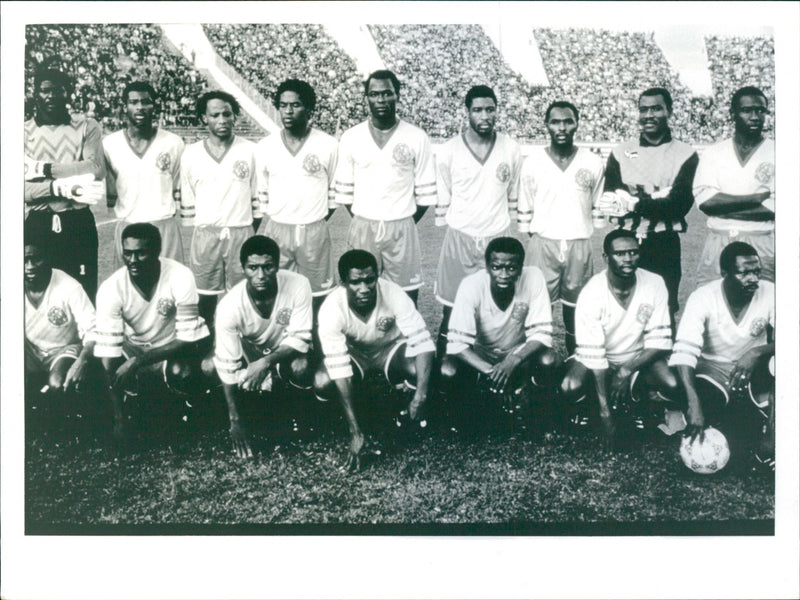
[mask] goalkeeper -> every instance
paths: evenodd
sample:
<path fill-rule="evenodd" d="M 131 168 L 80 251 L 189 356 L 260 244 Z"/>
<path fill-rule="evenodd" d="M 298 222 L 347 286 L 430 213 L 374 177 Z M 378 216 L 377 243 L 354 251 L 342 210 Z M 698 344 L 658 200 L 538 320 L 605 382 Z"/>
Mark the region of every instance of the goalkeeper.
<path fill-rule="evenodd" d="M 89 207 L 105 197 L 105 171 L 100 127 L 95 120 L 72 114 L 67 110 L 67 101 L 71 88 L 69 77 L 60 71 L 47 69 L 36 72 L 34 80 L 34 117 L 25 122 L 25 180 L 24 197 L 26 208 L 26 225 L 34 235 L 47 232 L 51 245 L 48 251 L 53 258 L 52 265 L 78 280 L 93 303 L 96 297 L 98 266 L 98 237 L 94 217 Z"/>
<path fill-rule="evenodd" d="M 668 120 L 672 115 L 672 99 L 669 91 L 663 88 L 650 88 L 641 93 L 638 102 L 640 136 L 636 139 L 625 141 L 611 151 L 606 167 L 604 191 L 598 206 L 614 225 L 636 233 L 641 242 L 639 267 L 660 275 L 666 283 L 669 299 L 669 310 L 673 336 L 675 331 L 675 315 L 678 310 L 678 292 L 681 275 L 681 252 L 679 234 L 687 230 L 685 218 L 694 201 L 692 186 L 699 159 L 697 154 L 690 145 L 672 138 Z"/>

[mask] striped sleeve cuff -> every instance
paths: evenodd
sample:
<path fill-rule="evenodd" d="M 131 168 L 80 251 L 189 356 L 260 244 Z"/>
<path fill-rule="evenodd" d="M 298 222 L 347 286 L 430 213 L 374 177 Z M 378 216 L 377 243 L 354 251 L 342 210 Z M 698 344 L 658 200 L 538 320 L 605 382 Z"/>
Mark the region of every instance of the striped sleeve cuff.
<path fill-rule="evenodd" d="M 334 188 L 330 188 L 328 191 L 328 209 L 331 210 L 338 208 L 338 203 L 336 201 L 336 192 Z"/>
<path fill-rule="evenodd" d="M 606 355 L 605 346 L 585 345 L 578 344 L 576 351 L 576 359 L 588 368 L 591 369 L 607 369 L 609 365 Z"/>
<path fill-rule="evenodd" d="M 534 323 L 525 328 L 526 341 L 538 341 L 548 347 L 552 347 L 552 342 L 553 324 L 552 321 L 535 323 Z"/>
<path fill-rule="evenodd" d="M 176 337 L 182 341 L 193 342 L 207 337 L 210 333 L 204 320 L 199 317 L 198 305 L 195 302 L 190 304 L 178 304 L 176 310 L 176 320 L 175 325 Z"/>
<path fill-rule="evenodd" d="M 352 204 L 354 196 L 354 184 L 336 181 L 334 185 L 335 193 L 335 200 L 337 204 Z"/>
<path fill-rule="evenodd" d="M 286 345 L 296 350 L 301 353 L 305 354 L 309 352 L 312 338 L 311 334 L 311 330 L 298 330 L 296 331 L 288 332 L 285 338 L 280 343 L 280 345 Z"/>
<path fill-rule="evenodd" d="M 475 335 L 470 333 L 451 329 L 447 335 L 448 342 L 446 348 L 446 354 L 458 354 L 469 347 L 473 346 L 475 342 Z"/>
<path fill-rule="evenodd" d="M 699 356 L 700 357 L 702 349 L 698 344 L 679 339 L 674 343 L 673 352 L 669 360 L 669 366 L 685 365 L 693 368 L 696 367 Z"/>
<path fill-rule="evenodd" d="M 422 206 L 431 206 L 435 205 L 438 199 L 437 197 L 436 182 L 415 185 L 414 190 L 417 205 Z"/>
<path fill-rule="evenodd" d="M 123 331 L 113 332 L 96 330 L 93 335 L 96 342 L 93 354 L 97 357 L 105 357 L 112 358 L 122 356 L 123 335 Z"/>
<path fill-rule="evenodd" d="M 407 340 L 406 357 L 413 357 L 428 352 L 435 352 L 435 347 L 429 332 L 426 328 L 422 328 L 407 336 Z"/>
<path fill-rule="evenodd" d="M 345 353 L 333 355 L 325 355 L 324 360 L 324 364 L 331 379 L 342 379 L 353 376 L 353 372 L 349 353 L 345 352 Z"/>
<path fill-rule="evenodd" d="M 242 365 L 241 358 L 237 359 L 226 359 L 215 355 L 213 361 L 217 372 L 221 381 L 226 384 L 232 385 L 236 385 L 238 382 L 237 372 L 240 370 Z"/>
<path fill-rule="evenodd" d="M 671 350 L 673 346 L 672 342 L 671 327 L 668 325 L 663 325 L 644 332 L 644 347 L 650 349 Z"/>

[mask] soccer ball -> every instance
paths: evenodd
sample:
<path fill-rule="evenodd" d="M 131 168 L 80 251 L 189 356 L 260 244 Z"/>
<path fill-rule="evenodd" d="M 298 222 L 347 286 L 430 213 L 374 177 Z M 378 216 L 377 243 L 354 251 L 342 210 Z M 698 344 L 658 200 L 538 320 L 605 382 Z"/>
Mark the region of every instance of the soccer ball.
<path fill-rule="evenodd" d="M 704 438 L 701 444 L 698 436 L 691 444 L 689 436 L 683 438 L 680 447 L 680 455 L 686 467 L 698 474 L 711 474 L 722 470 L 728 463 L 730 456 L 730 450 L 727 439 L 719 430 L 709 426 L 704 432 Z"/>

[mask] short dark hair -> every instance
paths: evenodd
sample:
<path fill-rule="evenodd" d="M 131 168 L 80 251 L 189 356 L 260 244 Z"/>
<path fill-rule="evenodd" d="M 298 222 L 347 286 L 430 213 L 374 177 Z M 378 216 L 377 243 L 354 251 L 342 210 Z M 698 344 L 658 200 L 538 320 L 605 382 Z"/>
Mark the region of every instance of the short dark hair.
<path fill-rule="evenodd" d="M 465 97 L 465 105 L 468 110 L 471 108 L 472 101 L 477 98 L 489 98 L 493 100 L 496 106 L 498 103 L 497 98 L 492 88 L 485 85 L 475 85 L 469 89 Z"/>
<path fill-rule="evenodd" d="M 279 265 L 280 257 L 280 249 L 277 243 L 271 238 L 261 235 L 254 235 L 247 239 L 242 245 L 240 249 L 240 262 L 243 267 L 249 256 L 256 255 L 262 256 L 265 255 L 271 257 L 277 266 Z"/>
<path fill-rule="evenodd" d="M 606 235 L 603 241 L 603 250 L 604 254 L 608 255 L 611 249 L 612 242 L 618 239 L 632 239 L 639 244 L 638 239 L 633 231 L 620 228 L 613 230 Z"/>
<path fill-rule="evenodd" d="M 371 266 L 378 275 L 377 261 L 374 255 L 367 251 L 362 249 L 353 249 L 344 253 L 340 258 L 338 262 L 338 271 L 341 283 L 346 283 L 350 269 L 365 269 Z"/>
<path fill-rule="evenodd" d="M 280 98 L 283 92 L 289 91 L 297 93 L 302 103 L 307 111 L 312 111 L 315 109 L 317 97 L 314 89 L 308 82 L 297 79 L 285 79 L 278 87 L 273 98 L 273 104 L 276 109 L 279 108 Z"/>
<path fill-rule="evenodd" d="M 520 258 L 520 262 L 524 262 L 525 252 L 523 245 L 518 239 L 510 237 L 498 237 L 491 240 L 487 245 L 484 257 L 487 264 L 490 260 L 491 253 L 505 253 L 515 255 Z"/>
<path fill-rule="evenodd" d="M 384 80 L 389 79 L 392 83 L 396 95 L 400 96 L 400 91 L 401 85 L 399 80 L 395 74 L 389 70 L 383 69 L 381 70 L 377 70 L 370 73 L 364 83 L 364 93 L 367 94 L 369 90 L 369 84 L 372 79 Z"/>
<path fill-rule="evenodd" d="M 738 104 L 741 98 L 747 96 L 755 96 L 763 98 L 768 106 L 768 100 L 764 92 L 760 89 L 754 86 L 744 86 L 734 92 L 731 99 L 730 110 L 731 112 L 735 112 L 738 106 Z"/>
<path fill-rule="evenodd" d="M 662 87 L 651 87 L 642 92 L 637 100 L 637 106 L 640 101 L 642 97 L 646 97 L 661 96 L 663 99 L 667 109 L 671 114 L 672 110 L 673 102 L 670 92 L 666 89 Z"/>
<path fill-rule="evenodd" d="M 158 96 L 154 88 L 150 83 L 143 81 L 134 81 L 127 84 L 123 90 L 122 95 L 122 99 L 123 103 L 127 103 L 131 92 L 146 92 L 150 94 L 151 98 L 155 103 L 158 99 Z"/>
<path fill-rule="evenodd" d="M 230 104 L 234 115 L 238 116 L 240 113 L 240 105 L 234 96 L 221 90 L 212 90 L 201 95 L 197 101 L 196 105 L 196 109 L 198 116 L 203 116 L 206 112 L 208 102 L 214 99 L 221 100 Z"/>
<path fill-rule="evenodd" d="M 551 103 L 548 107 L 545 114 L 545 124 L 549 119 L 552 109 L 557 108 L 563 108 L 570 109 L 573 113 L 575 117 L 576 122 L 580 121 L 579 120 L 579 112 L 577 108 L 571 103 L 567 101 L 559 100 Z"/>
<path fill-rule="evenodd" d="M 34 90 L 38 91 L 41 85 L 45 81 L 49 81 L 64 89 L 66 95 L 72 91 L 72 82 L 70 77 L 63 72 L 57 69 L 43 68 L 38 68 L 34 74 Z"/>
<path fill-rule="evenodd" d="M 131 238 L 150 242 L 151 245 L 157 252 L 160 256 L 162 240 L 161 235 L 157 227 L 149 223 L 134 223 L 128 225 L 124 228 L 120 239 L 124 242 L 125 239 Z"/>
<path fill-rule="evenodd" d="M 721 272 L 730 272 L 735 265 L 737 256 L 745 257 L 754 256 L 758 257 L 758 254 L 754 247 L 744 242 L 736 241 L 727 245 L 722 251 L 719 258 L 719 264 Z"/>

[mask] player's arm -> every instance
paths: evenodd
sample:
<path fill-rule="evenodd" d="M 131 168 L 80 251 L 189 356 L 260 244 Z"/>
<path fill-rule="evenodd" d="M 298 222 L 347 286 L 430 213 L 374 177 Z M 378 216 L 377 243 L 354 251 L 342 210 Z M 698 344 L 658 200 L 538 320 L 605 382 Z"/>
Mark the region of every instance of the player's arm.
<path fill-rule="evenodd" d="M 172 166 L 173 192 L 173 199 L 176 213 L 180 215 L 181 207 L 181 162 L 185 146 L 184 142 L 180 140 L 175 160 Z"/>
<path fill-rule="evenodd" d="M 181 175 L 180 198 L 180 208 L 181 224 L 184 226 L 194 226 L 196 210 L 196 206 L 195 187 L 196 183 L 194 175 L 192 172 L 190 161 L 186 160 L 185 154 L 182 158 L 180 169 Z"/>
<path fill-rule="evenodd" d="M 260 389 L 261 385 L 272 366 L 281 362 L 292 359 L 300 354 L 296 349 L 286 345 L 280 345 L 275 350 L 248 364 L 246 371 L 239 385 L 240 388 L 246 391 L 256 391 Z"/>
<path fill-rule="evenodd" d="M 420 417 L 421 410 L 428 397 L 435 350 L 435 346 L 422 316 L 406 293 L 397 288 L 395 293 L 385 295 L 385 299 L 391 306 L 397 316 L 397 327 L 406 339 L 406 357 L 415 359 L 417 383 L 414 396 L 409 405 L 409 413 L 413 421 Z"/>
<path fill-rule="evenodd" d="M 477 332 L 477 323 L 474 315 L 479 301 L 472 289 L 466 285 L 464 279 L 458 287 L 448 327 L 446 353 L 452 355 L 483 374 L 488 374 L 494 366 L 479 356 L 473 349 Z"/>
<path fill-rule="evenodd" d="M 700 204 L 699 207 L 704 213 L 710 216 L 724 216 L 730 218 L 738 218 L 731 215 L 753 209 L 770 210 L 763 206 L 764 201 L 769 199 L 771 195 L 771 191 L 764 191 L 750 194 L 736 195 L 720 192 L 718 192 Z M 774 212 L 769 211 L 774 216 Z"/>
<path fill-rule="evenodd" d="M 517 220 L 519 232 L 530 234 L 530 227 L 533 215 L 533 207 L 537 189 L 535 177 L 533 171 L 533 161 L 532 157 L 527 157 L 523 163 L 520 170 L 520 175 L 519 192 L 517 210 Z"/>
<path fill-rule="evenodd" d="M 328 221 L 332 216 L 339 205 L 336 201 L 335 175 L 338 167 L 338 147 L 334 144 L 329 154 L 328 162 L 326 171 L 328 182 L 328 211 L 325 220 Z"/>
<path fill-rule="evenodd" d="M 251 458 L 253 455 L 246 430 L 242 424 L 239 412 L 237 406 L 237 385 L 223 382 L 222 387 L 228 411 L 230 424 L 230 432 L 235 455 L 240 458 Z"/>
<path fill-rule="evenodd" d="M 695 385 L 695 368 L 682 364 L 676 366 L 679 381 L 684 393 L 687 406 L 687 426 L 684 431 L 684 435 L 690 437 L 691 442 L 698 437 L 703 441 L 703 432 L 705 428 L 705 419 L 700 400 Z"/>
<path fill-rule="evenodd" d="M 350 147 L 349 138 L 345 133 L 342 138 L 339 144 L 337 165 L 334 177 L 334 199 L 337 204 L 345 206 L 352 217 L 352 211 L 351 207 L 353 202 L 355 185 L 354 182 L 354 176 L 355 164 Z"/>
<path fill-rule="evenodd" d="M 140 355 L 134 355 L 123 362 L 116 370 L 111 382 L 112 386 L 118 389 L 124 389 L 125 385 L 132 379 L 141 368 L 179 355 L 190 343 L 176 338 L 164 345 L 154 348 L 148 348 Z"/>
<path fill-rule="evenodd" d="M 116 172 L 113 167 L 110 157 L 106 151 L 105 155 L 106 171 L 106 176 L 105 180 L 106 186 L 106 205 L 108 209 L 114 208 L 118 200 L 118 195 L 116 183 Z"/>
<path fill-rule="evenodd" d="M 744 389 L 749 381 L 756 364 L 764 357 L 774 356 L 775 350 L 775 346 L 774 341 L 766 344 L 752 348 L 736 361 L 730 375 L 729 381 L 729 385 L 732 390 Z"/>
<path fill-rule="evenodd" d="M 427 135 L 423 133 L 417 156 L 415 157 L 414 170 L 414 194 L 417 208 L 413 217 L 415 224 L 423 217 L 429 206 L 434 206 L 437 202 L 437 189 L 435 159 L 433 154 L 430 140 Z"/>
<path fill-rule="evenodd" d="M 105 179 L 105 160 L 102 142 L 102 136 L 100 128 L 97 122 L 88 118 L 84 123 L 83 145 L 79 160 L 52 163 L 51 170 L 53 180 L 79 175 L 92 174 L 95 180 L 99 181 Z"/>
<path fill-rule="evenodd" d="M 609 156 L 606 163 L 604 184 L 602 190 L 608 192 L 614 192 L 619 189 L 623 189 L 627 191 L 627 187 L 622 179 L 620 164 L 616 158 L 614 152 L 612 151 Z"/>
<path fill-rule="evenodd" d="M 80 338 L 82 342 L 82 348 L 77 358 L 68 370 L 62 388 L 66 391 L 73 387 L 77 389 L 84 380 L 86 372 L 85 368 L 90 358 L 94 354 L 96 315 L 95 309 L 82 287 L 76 286 L 71 293 L 68 300 L 71 313 L 74 315 Z"/>
<path fill-rule="evenodd" d="M 659 359 L 664 359 L 668 358 L 669 350 L 665 350 L 653 348 L 645 348 L 638 353 L 632 358 L 619 367 L 614 373 L 610 388 L 610 398 L 613 403 L 618 403 L 623 401 L 629 389 L 630 379 L 634 373 L 650 365 Z"/>
<path fill-rule="evenodd" d="M 363 447 L 365 438 L 357 420 L 353 406 L 353 392 L 352 377 L 334 379 L 334 380 L 344 412 L 350 435 L 350 443 L 347 460 L 344 467 L 347 470 L 359 471 L 360 467 L 360 454 Z"/>
<path fill-rule="evenodd" d="M 637 196 L 639 200 L 635 209 L 636 213 L 652 219 L 666 220 L 676 220 L 684 218 L 691 208 L 694 202 L 693 184 L 699 161 L 696 151 L 682 164 L 671 186 L 664 190 L 658 190 L 649 194 L 643 190 L 639 190 Z"/>
<path fill-rule="evenodd" d="M 751 208 L 743 209 L 725 214 L 725 218 L 737 220 L 754 221 L 772 221 L 775 217 L 774 211 L 768 208 L 762 204 Z"/>
<path fill-rule="evenodd" d="M 522 156 L 519 146 L 515 143 L 511 168 L 511 175 L 506 192 L 510 221 L 512 224 L 517 220 L 521 181 Z"/>
<path fill-rule="evenodd" d="M 452 157 L 449 148 L 449 144 L 440 148 L 438 152 L 435 156 L 436 169 L 436 179 L 437 201 L 435 208 L 435 225 L 439 227 L 447 225 L 445 219 L 451 203 L 452 193 L 452 187 L 451 164 Z"/>
<path fill-rule="evenodd" d="M 258 194 L 258 185 L 256 169 L 256 162 L 255 157 L 251 154 L 250 167 L 250 199 L 254 232 L 257 231 L 261 223 L 263 216 L 260 201 Z"/>

